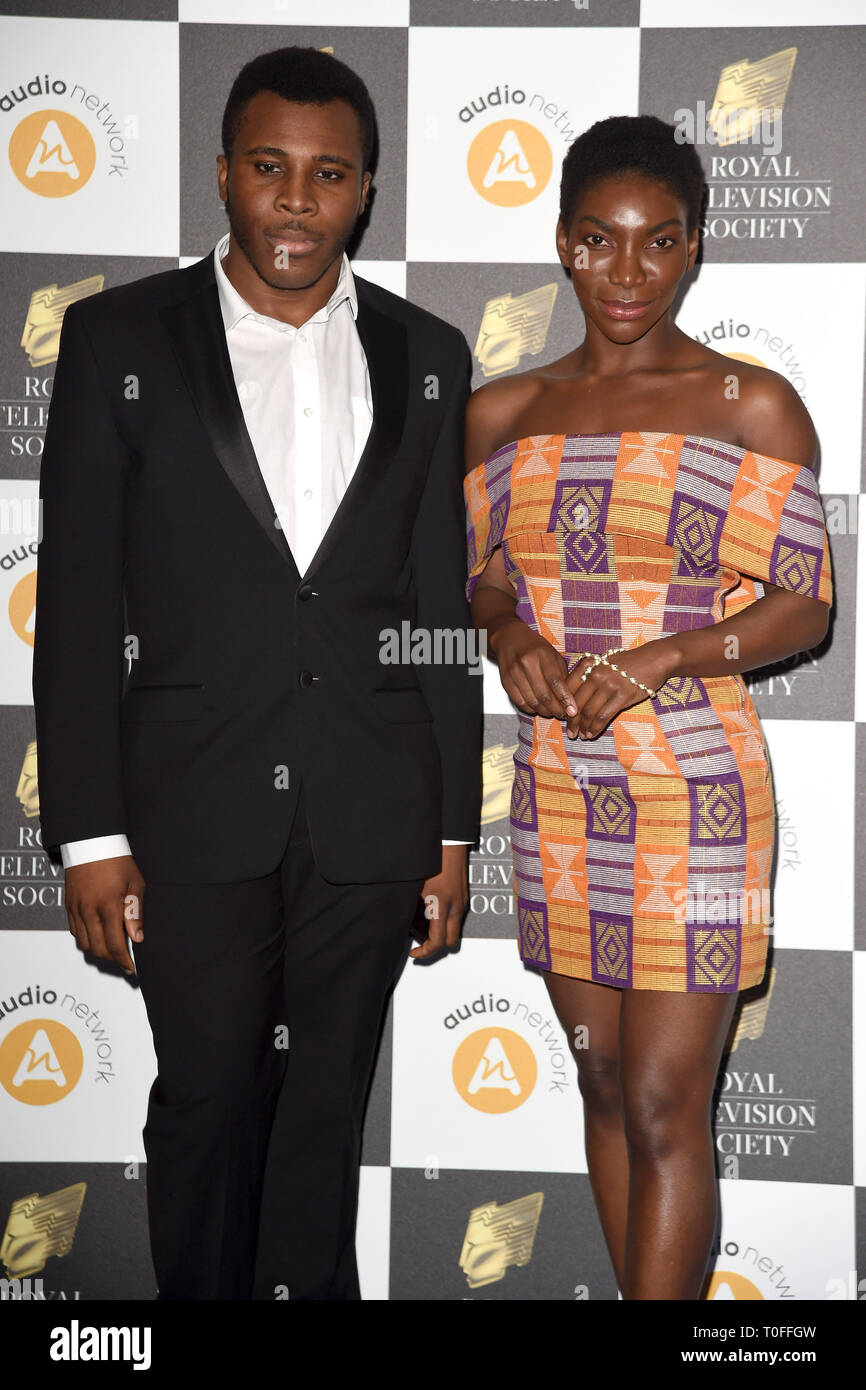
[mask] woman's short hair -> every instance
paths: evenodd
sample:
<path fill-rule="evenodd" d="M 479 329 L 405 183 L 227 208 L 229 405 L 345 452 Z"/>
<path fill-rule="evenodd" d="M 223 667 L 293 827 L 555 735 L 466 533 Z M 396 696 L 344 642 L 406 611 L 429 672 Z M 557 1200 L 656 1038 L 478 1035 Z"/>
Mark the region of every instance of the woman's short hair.
<path fill-rule="evenodd" d="M 560 194 L 560 218 L 567 231 L 575 211 L 578 200 L 588 187 L 604 178 L 636 173 L 662 183 L 682 202 L 686 210 L 688 235 L 702 226 L 707 180 L 695 145 L 676 138 L 677 128 L 652 115 L 608 117 L 593 124 L 572 143 L 563 161 Z"/>

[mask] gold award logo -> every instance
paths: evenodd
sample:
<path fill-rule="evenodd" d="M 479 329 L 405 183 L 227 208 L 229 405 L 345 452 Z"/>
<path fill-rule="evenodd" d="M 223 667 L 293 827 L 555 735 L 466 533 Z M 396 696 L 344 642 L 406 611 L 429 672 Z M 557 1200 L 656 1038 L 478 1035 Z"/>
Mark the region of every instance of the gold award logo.
<path fill-rule="evenodd" d="M 533 1049 L 521 1035 L 509 1029 L 494 1026 L 477 1030 L 462 1040 L 454 1055 L 452 1066 L 453 1083 L 463 1100 L 473 1108 L 486 1114 L 499 1114 L 514 1110 L 524 1103 L 531 1094 L 537 1081 L 538 1067 Z"/>
<path fill-rule="evenodd" d="M 86 125 L 76 117 L 64 111 L 50 109 L 33 112 L 24 117 L 14 129 L 9 142 L 9 158 L 12 169 L 21 184 L 30 191 L 46 198 L 65 197 L 76 192 L 88 182 L 95 168 L 96 152 L 94 141 Z"/>
<path fill-rule="evenodd" d="M 715 133 L 718 145 L 724 146 L 748 139 L 760 129 L 763 111 L 772 111 L 775 120 L 783 108 L 797 55 L 797 47 L 791 47 L 756 61 L 738 60 L 722 68 L 708 121 Z"/>
<path fill-rule="evenodd" d="M 509 746 L 497 744 L 485 749 L 482 756 L 482 774 L 483 796 L 481 818 L 481 823 L 486 825 L 508 817 L 514 769 L 513 758 L 517 745 Z"/>
<path fill-rule="evenodd" d="M 473 353 L 480 364 L 484 377 L 491 377 L 516 368 L 524 354 L 538 355 L 545 347 L 558 287 L 554 282 L 519 295 L 507 293 L 486 301 Z"/>
<path fill-rule="evenodd" d="M 739 1011 L 739 1016 L 735 1013 L 734 1020 L 726 1044 L 726 1051 L 735 1052 L 743 1040 L 756 1040 L 764 1035 L 770 1003 L 777 975 L 777 966 L 772 966 L 770 970 L 767 989 L 762 996 L 750 999 L 747 995 Z"/>
<path fill-rule="evenodd" d="M 515 207 L 529 203 L 540 195 L 549 182 L 553 169 L 553 155 L 546 137 L 533 125 L 522 120 L 507 119 L 494 122 L 479 131 L 468 150 L 467 171 L 475 191 L 488 202 L 501 207 Z"/>
<path fill-rule="evenodd" d="M 20 1023 L 10 1031 L 0 1044 L 0 1084 L 11 1097 L 28 1105 L 41 1106 L 52 1104 L 68 1095 L 78 1083 L 83 1069 L 83 1052 L 79 1040 L 69 1028 L 53 1019 L 42 1018 Z"/>
<path fill-rule="evenodd" d="M 70 1252 L 75 1236 L 87 1183 L 80 1182 L 41 1197 L 36 1192 L 13 1202 L 0 1246 L 0 1258 L 9 1278 L 24 1279 L 41 1272 L 50 1256 L 62 1257 Z"/>
<path fill-rule="evenodd" d="M 471 1210 L 458 1265 L 464 1271 L 469 1288 L 477 1288 L 502 1280 L 510 1266 L 526 1266 L 531 1259 L 544 1198 L 544 1193 L 537 1192 L 503 1205 L 490 1201 Z"/>
<path fill-rule="evenodd" d="M 104 275 L 99 274 L 74 282 L 61 290 L 56 283 L 41 287 L 33 292 L 27 313 L 21 343 L 31 366 L 36 367 L 44 366 L 56 360 L 58 355 L 60 334 L 64 313 L 69 304 L 101 291 L 104 283 Z"/>
<path fill-rule="evenodd" d="M 37 816 L 39 812 L 37 764 L 37 742 L 33 739 L 27 745 L 16 790 L 16 796 L 20 804 L 25 817 L 32 818 Z"/>

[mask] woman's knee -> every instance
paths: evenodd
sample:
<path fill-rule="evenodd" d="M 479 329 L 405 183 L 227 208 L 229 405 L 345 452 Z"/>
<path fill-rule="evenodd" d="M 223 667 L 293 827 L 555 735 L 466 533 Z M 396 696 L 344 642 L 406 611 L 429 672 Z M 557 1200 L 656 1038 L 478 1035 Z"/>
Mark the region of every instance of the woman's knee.
<path fill-rule="evenodd" d="M 651 1079 L 629 1080 L 623 1091 L 624 1128 L 629 1151 L 638 1156 L 660 1159 L 689 1146 L 702 1149 L 710 1135 L 710 1118 L 711 1088 L 703 1095 L 701 1087 L 675 1075 L 667 1074 Z"/>
<path fill-rule="evenodd" d="M 588 1050 L 578 1061 L 578 1085 L 588 1113 L 595 1118 L 622 1116 L 622 1096 L 618 1057 L 616 1053 L 601 1052 Z"/>

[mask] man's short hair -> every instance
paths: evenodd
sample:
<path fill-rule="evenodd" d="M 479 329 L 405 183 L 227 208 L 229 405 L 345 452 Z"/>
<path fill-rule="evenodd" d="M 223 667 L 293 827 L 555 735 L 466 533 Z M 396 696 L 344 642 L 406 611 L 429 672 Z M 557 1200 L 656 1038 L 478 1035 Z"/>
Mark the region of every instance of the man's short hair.
<path fill-rule="evenodd" d="M 288 101 L 301 104 L 323 105 L 336 100 L 345 101 L 354 111 L 358 120 L 361 141 L 363 170 L 370 169 L 376 142 L 376 124 L 374 107 L 365 83 L 351 68 L 331 55 L 313 47 L 289 46 L 260 55 L 245 65 L 235 79 L 225 106 L 222 123 L 223 152 L 229 163 L 247 104 L 260 91 L 271 91 Z"/>

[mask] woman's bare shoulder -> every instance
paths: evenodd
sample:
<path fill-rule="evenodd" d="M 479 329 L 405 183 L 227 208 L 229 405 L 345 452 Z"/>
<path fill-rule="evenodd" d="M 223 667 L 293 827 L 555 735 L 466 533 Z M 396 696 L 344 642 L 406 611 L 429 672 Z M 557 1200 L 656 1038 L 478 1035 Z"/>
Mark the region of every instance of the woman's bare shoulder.
<path fill-rule="evenodd" d="M 815 467 L 817 456 L 817 435 L 810 415 L 798 393 L 788 380 L 778 373 L 766 368 L 752 367 L 743 375 L 738 404 L 738 432 L 744 446 L 753 452 L 785 460 L 810 469 Z"/>
<path fill-rule="evenodd" d="M 466 469 L 470 471 L 491 456 L 498 449 L 515 438 L 512 426 L 543 391 L 543 383 L 536 374 L 525 372 L 485 383 L 471 395 L 466 407 Z"/>

